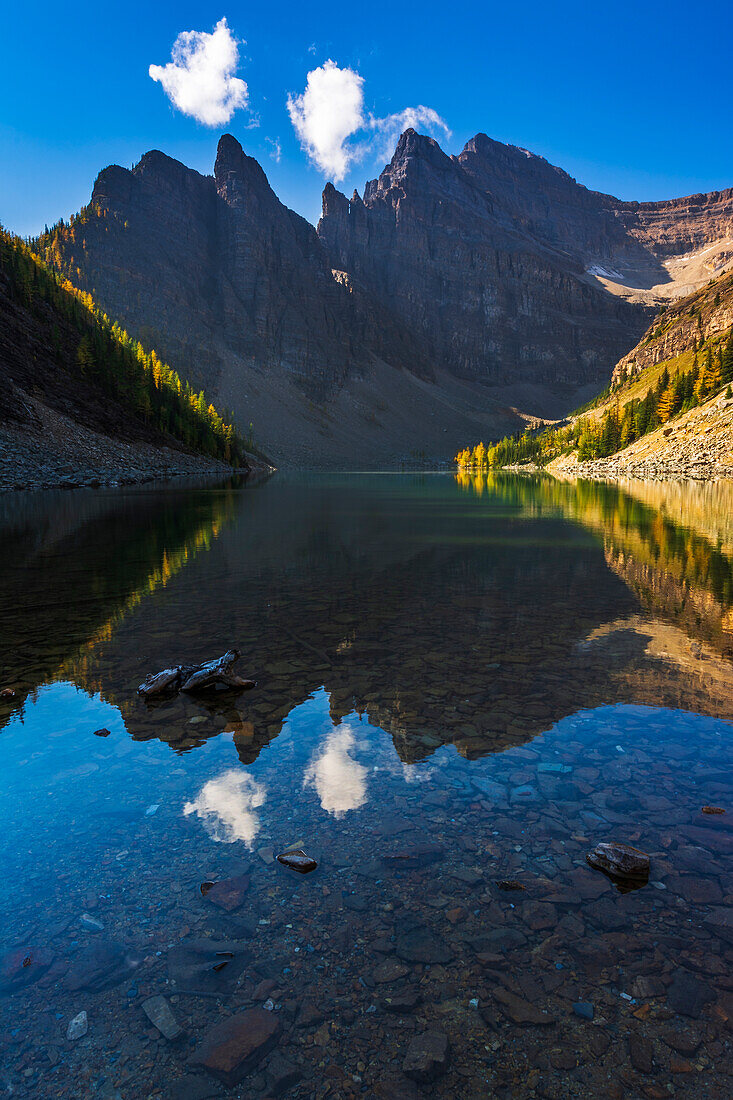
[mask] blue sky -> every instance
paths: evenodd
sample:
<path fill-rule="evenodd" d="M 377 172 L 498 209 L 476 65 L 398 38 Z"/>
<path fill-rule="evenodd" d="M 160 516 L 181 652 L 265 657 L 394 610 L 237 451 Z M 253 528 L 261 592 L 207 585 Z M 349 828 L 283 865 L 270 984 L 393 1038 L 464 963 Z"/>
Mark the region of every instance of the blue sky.
<path fill-rule="evenodd" d="M 53 4 L 45 1 L 7 6 L 3 19 L 6 44 L 0 75 L 0 222 L 27 235 L 78 209 L 88 198 L 97 172 L 110 162 L 130 166 L 146 149 L 159 148 L 202 172 L 211 172 L 219 134 L 228 130 L 260 161 L 281 200 L 315 222 L 323 183 L 336 172 L 346 193 L 378 174 L 398 125 L 413 116 L 421 129 L 430 129 L 448 152 L 456 152 L 478 130 L 544 155 L 588 186 L 629 199 L 658 199 L 733 185 L 730 43 L 733 19 L 730 1 L 711 0 L 702 8 L 703 35 L 695 11 L 675 0 L 666 4 L 508 3 L 426 2 L 419 7 L 376 0 L 367 5 L 344 3 L 249 5 L 221 0 L 216 3 Z M 228 100 L 193 107 L 210 120 L 240 102 L 229 121 L 209 126 L 176 108 L 160 79 L 150 79 L 149 65 L 166 66 L 180 31 L 212 32 L 223 17 L 238 55 L 238 66 L 224 75 Z M 311 72 L 312 96 L 301 99 Z"/>

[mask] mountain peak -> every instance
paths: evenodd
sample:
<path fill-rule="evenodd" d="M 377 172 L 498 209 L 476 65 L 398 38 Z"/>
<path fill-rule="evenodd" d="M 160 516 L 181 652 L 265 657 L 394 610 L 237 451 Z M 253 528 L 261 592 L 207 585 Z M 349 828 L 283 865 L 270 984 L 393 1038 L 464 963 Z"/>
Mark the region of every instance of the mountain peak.
<path fill-rule="evenodd" d="M 412 158 L 426 159 L 433 163 L 438 164 L 449 161 L 449 157 L 443 151 L 437 141 L 427 135 L 418 133 L 415 129 L 410 127 L 402 133 L 398 140 L 392 160 L 392 164 Z"/>
<path fill-rule="evenodd" d="M 235 201 L 240 197 L 243 188 L 272 193 L 265 173 L 258 161 L 246 154 L 240 143 L 233 135 L 226 133 L 219 140 L 214 170 L 217 189 L 220 195 L 228 201 Z"/>

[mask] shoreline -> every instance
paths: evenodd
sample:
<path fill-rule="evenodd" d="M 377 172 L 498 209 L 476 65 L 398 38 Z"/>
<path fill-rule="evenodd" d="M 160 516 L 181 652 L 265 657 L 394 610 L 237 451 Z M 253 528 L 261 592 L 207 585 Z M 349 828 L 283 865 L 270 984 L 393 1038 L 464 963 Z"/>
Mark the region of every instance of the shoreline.
<path fill-rule="evenodd" d="M 0 424 L 0 493 L 88 488 L 116 488 L 187 477 L 226 477 L 270 472 L 272 467 L 253 456 L 247 455 L 248 467 L 236 468 L 207 456 L 141 441 L 131 442 L 113 439 L 80 427 L 73 434 L 68 431 L 70 421 L 60 416 L 55 424 L 44 424 L 43 434 Z"/>

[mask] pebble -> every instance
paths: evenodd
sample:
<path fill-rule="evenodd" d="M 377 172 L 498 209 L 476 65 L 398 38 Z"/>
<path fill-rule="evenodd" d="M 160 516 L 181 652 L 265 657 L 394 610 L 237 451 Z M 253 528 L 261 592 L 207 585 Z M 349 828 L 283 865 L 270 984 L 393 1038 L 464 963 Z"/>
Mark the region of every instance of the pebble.
<path fill-rule="evenodd" d="M 88 1032 L 88 1018 L 86 1010 L 83 1010 L 71 1020 L 68 1026 L 66 1036 L 68 1041 L 75 1041 L 83 1037 Z"/>
<path fill-rule="evenodd" d="M 81 926 L 89 931 L 98 933 L 104 931 L 104 924 L 99 920 L 85 912 L 79 918 Z"/>
<path fill-rule="evenodd" d="M 580 1001 L 573 1004 L 573 1011 L 575 1015 L 583 1019 L 589 1020 L 593 1020 L 594 1016 L 594 1007 L 593 1003 Z"/>
<path fill-rule="evenodd" d="M 146 999 L 142 1004 L 143 1011 L 153 1025 L 166 1039 L 173 1041 L 183 1034 L 183 1030 L 177 1022 L 167 1001 L 162 995 L 156 995 Z"/>

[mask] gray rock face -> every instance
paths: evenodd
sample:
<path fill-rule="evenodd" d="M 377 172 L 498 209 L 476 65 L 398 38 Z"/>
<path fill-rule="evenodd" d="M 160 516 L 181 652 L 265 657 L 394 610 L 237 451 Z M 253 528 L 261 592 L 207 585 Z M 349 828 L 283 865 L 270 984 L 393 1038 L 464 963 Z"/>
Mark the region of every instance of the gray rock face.
<path fill-rule="evenodd" d="M 115 317 L 194 382 L 218 393 L 236 390 L 236 364 L 256 367 L 270 377 L 287 376 L 318 400 L 342 383 L 347 372 L 368 365 L 367 328 L 377 349 L 384 342 L 385 319 L 376 324 L 352 287 L 334 277 L 330 260 L 312 225 L 279 202 L 258 162 L 245 154 L 235 138 L 224 134 L 219 143 L 213 176 L 204 176 L 158 151 L 147 152 L 132 170 L 110 165 L 98 175 L 84 223 L 73 235 L 59 231 L 54 249 L 63 267 Z"/>
<path fill-rule="evenodd" d="M 420 347 L 431 348 L 436 362 L 458 376 L 499 384 L 521 381 L 580 384 L 605 380 L 615 362 L 637 340 L 645 325 L 646 311 L 614 297 L 585 277 L 585 256 L 591 247 L 601 248 L 610 215 L 604 217 L 590 198 L 592 194 L 543 160 L 477 135 L 458 157 L 448 157 L 433 140 L 409 130 L 401 137 L 393 158 L 377 180 L 367 184 L 362 201 L 356 193 L 350 203 L 329 184 L 323 194 L 323 212 L 318 231 L 336 266 L 345 270 L 379 302 L 388 303 Z"/>
<path fill-rule="evenodd" d="M 689 252 L 696 241 L 718 241 L 727 235 L 733 214 L 733 190 L 663 203 L 628 203 L 588 190 L 541 157 L 477 134 L 458 156 L 447 156 L 433 140 L 408 130 L 400 138 L 395 154 L 378 179 L 367 184 L 362 199 L 356 192 L 350 202 L 329 184 L 323 193 L 323 214 L 318 229 L 336 267 L 343 268 L 379 302 L 387 303 L 419 344 L 431 348 L 435 361 L 456 375 L 505 385 L 517 381 L 582 383 L 606 381 L 614 363 L 640 338 L 648 308 L 611 294 L 602 281 L 605 276 L 633 287 L 650 287 L 670 281 L 662 260 Z"/>

